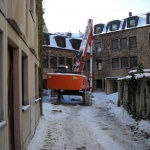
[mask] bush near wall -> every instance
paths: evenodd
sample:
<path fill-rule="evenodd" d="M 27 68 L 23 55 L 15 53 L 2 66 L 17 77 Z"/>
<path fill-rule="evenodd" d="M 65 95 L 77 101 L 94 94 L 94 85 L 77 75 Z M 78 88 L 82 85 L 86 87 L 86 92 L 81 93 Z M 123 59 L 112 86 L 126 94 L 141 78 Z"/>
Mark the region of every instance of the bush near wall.
<path fill-rule="evenodd" d="M 130 114 L 137 120 L 146 119 L 144 120 L 149 120 L 150 118 L 150 69 L 145 69 L 143 70 L 138 68 L 137 70 L 133 70 L 129 72 L 129 73 L 126 77 L 120 78 L 118 80 L 118 89 L 119 87 L 118 93 L 119 97 L 118 104 L 119 106 L 123 106 L 128 112 Z"/>

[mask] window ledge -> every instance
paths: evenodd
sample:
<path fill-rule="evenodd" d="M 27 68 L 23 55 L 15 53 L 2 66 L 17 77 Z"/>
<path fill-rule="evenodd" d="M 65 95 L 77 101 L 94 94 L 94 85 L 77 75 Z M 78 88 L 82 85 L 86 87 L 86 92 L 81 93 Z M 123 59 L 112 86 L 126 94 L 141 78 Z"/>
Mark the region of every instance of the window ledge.
<path fill-rule="evenodd" d="M 30 105 L 23 105 L 22 107 L 22 111 L 27 111 L 30 107 Z"/>
<path fill-rule="evenodd" d="M 0 120 L 0 128 L 2 128 L 6 126 L 7 124 L 7 122 L 2 120 Z"/>
<path fill-rule="evenodd" d="M 42 98 L 37 98 L 39 99 L 35 99 L 35 103 L 39 102 L 41 99 Z"/>

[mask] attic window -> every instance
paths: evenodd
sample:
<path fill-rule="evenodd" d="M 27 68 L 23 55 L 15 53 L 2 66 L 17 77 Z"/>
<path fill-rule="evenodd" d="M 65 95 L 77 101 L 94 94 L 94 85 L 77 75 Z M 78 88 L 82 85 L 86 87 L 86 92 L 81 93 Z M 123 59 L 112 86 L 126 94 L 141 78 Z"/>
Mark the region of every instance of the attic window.
<path fill-rule="evenodd" d="M 50 45 L 49 36 L 48 34 L 44 34 L 43 37 L 43 45 Z"/>
<path fill-rule="evenodd" d="M 96 29 L 96 33 L 100 33 L 100 27 L 97 27 Z"/>
<path fill-rule="evenodd" d="M 122 21 L 118 20 L 113 20 L 115 21 L 112 21 L 107 25 L 110 26 L 110 31 L 115 31 L 119 29 L 120 23 Z"/>
<path fill-rule="evenodd" d="M 57 45 L 58 46 L 63 48 L 66 47 L 65 37 L 57 36 L 55 38 Z"/>
<path fill-rule="evenodd" d="M 150 24 L 150 13 L 148 13 L 147 16 L 147 24 Z"/>
<path fill-rule="evenodd" d="M 112 31 L 118 30 L 117 29 L 117 24 L 112 24 Z"/>
<path fill-rule="evenodd" d="M 128 18 L 127 19 L 127 27 L 129 28 L 136 27 L 138 25 L 138 21 L 139 17 L 137 16 L 133 16 Z"/>
<path fill-rule="evenodd" d="M 130 20 L 130 27 L 135 27 L 135 19 L 131 19 L 133 20 Z"/>
<path fill-rule="evenodd" d="M 80 48 L 81 42 L 81 40 L 75 39 L 70 39 L 70 41 L 72 45 L 73 48 L 77 50 L 81 49 Z"/>
<path fill-rule="evenodd" d="M 104 27 L 104 24 L 98 24 L 94 26 L 94 34 L 98 34 L 102 32 Z"/>

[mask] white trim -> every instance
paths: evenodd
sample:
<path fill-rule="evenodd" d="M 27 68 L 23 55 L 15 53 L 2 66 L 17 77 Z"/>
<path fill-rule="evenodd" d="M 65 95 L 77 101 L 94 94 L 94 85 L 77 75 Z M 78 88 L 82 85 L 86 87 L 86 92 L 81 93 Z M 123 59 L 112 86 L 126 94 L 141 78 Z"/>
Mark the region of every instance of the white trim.
<path fill-rule="evenodd" d="M 41 99 L 42 98 L 37 98 L 39 99 L 35 99 L 35 103 L 39 102 Z"/>
<path fill-rule="evenodd" d="M 23 105 L 22 108 L 23 111 L 25 111 L 29 109 L 30 107 L 30 105 Z"/>

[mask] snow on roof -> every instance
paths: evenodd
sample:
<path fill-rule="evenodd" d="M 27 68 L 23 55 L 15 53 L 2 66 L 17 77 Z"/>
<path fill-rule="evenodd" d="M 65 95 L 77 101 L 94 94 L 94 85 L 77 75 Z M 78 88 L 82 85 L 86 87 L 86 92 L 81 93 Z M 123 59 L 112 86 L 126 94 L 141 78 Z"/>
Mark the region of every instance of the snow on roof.
<path fill-rule="evenodd" d="M 130 17 L 123 19 L 120 20 L 120 22 L 119 29 L 114 31 L 111 31 L 110 28 L 110 24 L 109 26 L 108 24 L 110 23 L 108 23 L 104 24 L 104 25 L 103 29 L 101 33 L 95 34 L 96 35 L 110 33 L 118 31 L 127 30 L 135 28 L 137 28 L 145 26 L 150 26 L 150 24 L 148 24 L 146 23 L 147 15 L 148 14 L 143 14 L 138 16 L 137 15 L 138 19 L 138 23 L 136 27 L 128 28 L 127 25 L 127 21 L 125 22 L 124 21 L 129 18 L 130 18 Z M 123 23 L 125 23 L 125 26 L 123 29 Z M 106 28 L 107 24 L 108 26 L 108 28 L 107 30 Z M 130 16 L 132 17 L 136 17 L 137 16 Z"/>
<path fill-rule="evenodd" d="M 58 48 L 70 50 L 78 51 L 78 50 L 73 48 L 71 43 L 70 40 L 71 39 L 77 40 L 75 39 L 80 40 L 81 40 L 82 43 L 82 39 L 81 34 L 77 33 L 71 33 L 71 36 L 68 36 L 64 33 L 56 33 L 58 34 L 47 33 L 45 31 L 45 35 L 46 34 L 49 36 L 49 41 L 50 45 L 42 45 L 44 46 L 56 48 Z M 55 37 L 57 36 L 60 36 L 65 38 L 66 46 L 67 47 L 60 47 L 57 45 Z M 88 46 L 87 54 L 88 53 L 90 53 L 90 46 Z"/>

